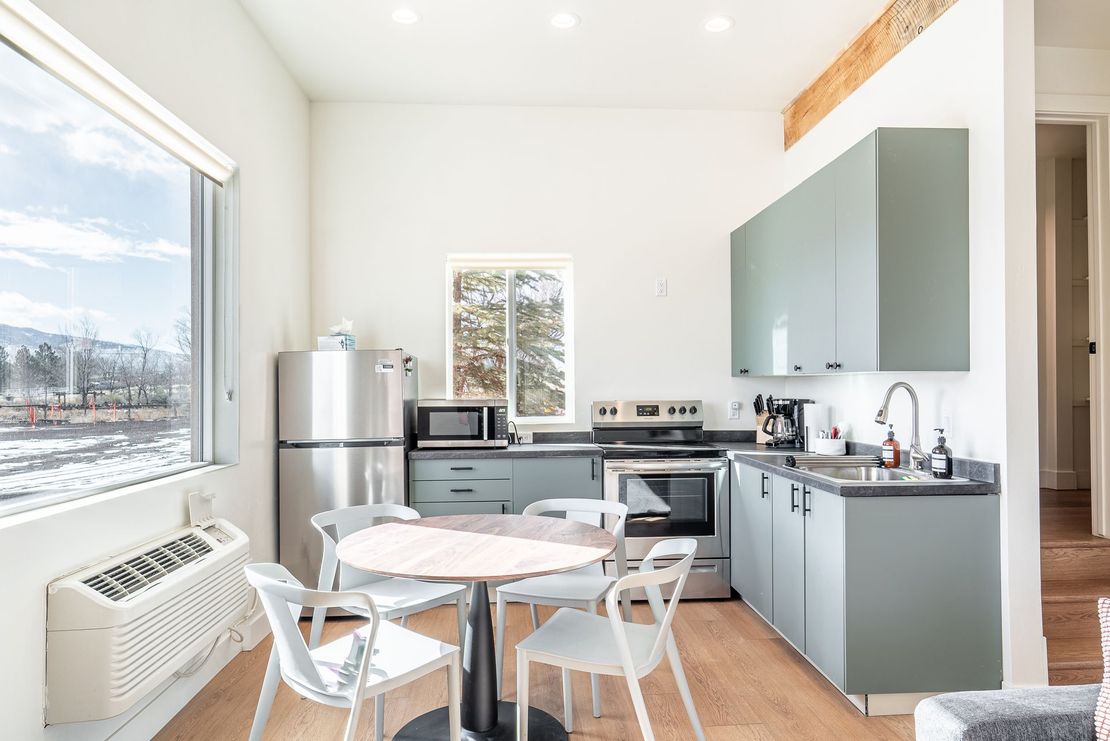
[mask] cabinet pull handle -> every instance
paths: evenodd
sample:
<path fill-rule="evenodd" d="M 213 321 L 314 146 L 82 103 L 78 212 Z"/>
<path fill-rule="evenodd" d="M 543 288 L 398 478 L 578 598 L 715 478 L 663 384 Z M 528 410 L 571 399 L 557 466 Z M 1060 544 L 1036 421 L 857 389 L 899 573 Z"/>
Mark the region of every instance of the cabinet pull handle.
<path fill-rule="evenodd" d="M 452 493 L 470 493 L 474 492 L 474 488 L 453 488 L 449 490 Z"/>
<path fill-rule="evenodd" d="M 474 466 L 453 466 L 449 468 L 452 471 L 470 471 L 474 470 Z"/>
<path fill-rule="evenodd" d="M 761 499 L 766 499 L 767 495 L 766 485 L 769 478 L 767 474 L 761 472 Z"/>
<path fill-rule="evenodd" d="M 503 503 L 502 502 L 501 507 L 502 514 L 507 514 L 507 503 Z"/>
<path fill-rule="evenodd" d="M 794 512 L 798 510 L 799 506 L 797 503 L 796 496 L 799 487 L 795 484 L 791 484 L 791 512 Z"/>
<path fill-rule="evenodd" d="M 802 370 L 802 366 L 796 363 L 793 367 L 794 372 L 801 372 Z"/>
<path fill-rule="evenodd" d="M 834 362 L 833 365 L 833 369 L 839 370 L 842 366 L 843 365 L 839 362 Z"/>
<path fill-rule="evenodd" d="M 811 496 L 811 490 L 807 487 L 803 486 L 802 501 L 802 512 L 803 516 L 812 512 L 812 508 L 807 504 L 807 498 Z"/>
<path fill-rule="evenodd" d="M 591 480 L 596 480 L 597 476 L 596 474 L 597 460 L 596 458 L 591 458 Z"/>
<path fill-rule="evenodd" d="M 832 370 L 834 366 L 835 365 L 831 362 L 826 362 L 825 367 L 828 370 Z"/>

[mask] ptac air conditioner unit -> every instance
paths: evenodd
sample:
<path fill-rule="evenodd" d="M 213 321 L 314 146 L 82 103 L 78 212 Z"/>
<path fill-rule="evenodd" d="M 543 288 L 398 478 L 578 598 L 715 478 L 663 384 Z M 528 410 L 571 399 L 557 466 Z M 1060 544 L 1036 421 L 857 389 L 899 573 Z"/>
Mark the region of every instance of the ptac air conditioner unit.
<path fill-rule="evenodd" d="M 47 601 L 46 724 L 99 720 L 121 714 L 205 650 L 245 615 L 249 590 L 242 567 L 248 562 L 249 539 L 242 531 L 224 520 L 210 520 L 172 532 L 147 544 L 49 583 Z"/>

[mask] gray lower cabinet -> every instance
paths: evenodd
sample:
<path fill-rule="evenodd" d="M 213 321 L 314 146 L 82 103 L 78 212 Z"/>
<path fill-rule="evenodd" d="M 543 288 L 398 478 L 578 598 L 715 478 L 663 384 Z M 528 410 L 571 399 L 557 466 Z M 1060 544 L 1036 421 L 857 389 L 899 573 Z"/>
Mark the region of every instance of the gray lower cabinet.
<path fill-rule="evenodd" d="M 842 691 L 845 686 L 845 553 L 844 498 L 832 493 L 803 485 L 805 600 L 805 654 Z"/>
<path fill-rule="evenodd" d="M 730 547 L 731 559 L 731 585 L 751 607 L 769 622 L 772 615 L 772 517 L 771 476 L 753 467 L 733 463 L 731 467 Z"/>
<path fill-rule="evenodd" d="M 784 375 L 841 372 L 968 370 L 970 349 L 968 133 L 967 129 L 879 128 L 732 233 L 732 375 Z M 919 333 L 905 329 L 922 325 L 922 316 L 945 332 L 944 343 L 921 342 Z"/>
<path fill-rule="evenodd" d="M 771 474 L 770 512 L 760 507 L 760 469 L 734 462 L 732 488 L 732 585 L 747 602 L 759 593 L 764 554 L 770 555 L 770 612 L 758 611 L 838 688 L 848 695 L 888 694 L 999 689 L 1002 675 L 999 497 L 987 495 L 888 496 L 845 497 Z"/>
<path fill-rule="evenodd" d="M 513 506 L 512 511 L 520 515 L 528 505 L 539 500 L 557 498 L 575 498 L 602 499 L 602 462 L 600 457 L 551 457 L 547 458 L 516 458 L 512 460 L 513 466 L 512 492 Z"/>
<path fill-rule="evenodd" d="M 772 476 L 772 483 L 772 625 L 796 648 L 804 654 L 806 649 L 805 618 L 805 523 L 802 513 L 802 496 L 801 485 L 779 476 Z"/>
<path fill-rule="evenodd" d="M 410 462 L 409 504 L 424 516 L 463 514 L 520 514 L 531 502 L 554 498 L 579 498 L 602 499 L 602 468 L 600 456 L 569 457 L 438 459 L 420 459 Z"/>
<path fill-rule="evenodd" d="M 414 502 L 410 505 L 423 517 L 470 514 L 511 514 L 511 502 L 480 502 Z"/>

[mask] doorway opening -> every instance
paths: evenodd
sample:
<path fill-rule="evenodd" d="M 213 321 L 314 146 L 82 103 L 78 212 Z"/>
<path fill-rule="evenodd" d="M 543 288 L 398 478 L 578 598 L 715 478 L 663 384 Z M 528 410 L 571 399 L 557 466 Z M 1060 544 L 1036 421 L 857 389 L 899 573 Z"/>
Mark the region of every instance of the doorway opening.
<path fill-rule="evenodd" d="M 1110 592 L 1110 540 L 1095 534 L 1104 533 L 1099 448 L 1101 409 L 1097 385 L 1097 340 L 1100 315 L 1097 167 L 1093 156 L 1094 128 L 1089 122 L 1038 122 L 1036 129 L 1037 163 L 1038 348 L 1039 366 L 1042 617 L 1048 653 L 1049 684 L 1075 684 L 1099 681 L 1103 672 L 1096 603 L 1097 597 Z"/>

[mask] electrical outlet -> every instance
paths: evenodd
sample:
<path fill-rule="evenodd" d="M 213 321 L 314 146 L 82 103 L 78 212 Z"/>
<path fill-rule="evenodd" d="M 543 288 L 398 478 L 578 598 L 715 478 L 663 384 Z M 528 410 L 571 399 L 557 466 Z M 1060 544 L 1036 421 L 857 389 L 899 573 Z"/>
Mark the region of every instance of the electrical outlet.
<path fill-rule="evenodd" d="M 740 419 L 741 401 L 731 401 L 729 405 L 728 418 L 732 420 Z"/>
<path fill-rule="evenodd" d="M 660 278 L 655 280 L 655 296 L 659 297 L 663 297 L 667 296 L 668 287 L 667 286 L 667 279 Z"/>
<path fill-rule="evenodd" d="M 533 444 L 533 431 L 524 431 L 519 434 L 521 444 Z"/>

